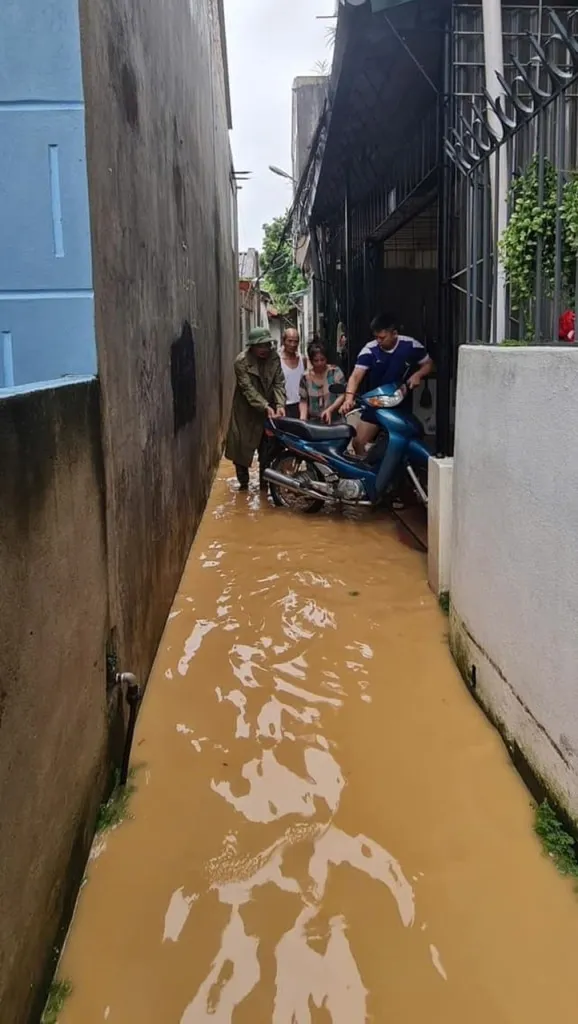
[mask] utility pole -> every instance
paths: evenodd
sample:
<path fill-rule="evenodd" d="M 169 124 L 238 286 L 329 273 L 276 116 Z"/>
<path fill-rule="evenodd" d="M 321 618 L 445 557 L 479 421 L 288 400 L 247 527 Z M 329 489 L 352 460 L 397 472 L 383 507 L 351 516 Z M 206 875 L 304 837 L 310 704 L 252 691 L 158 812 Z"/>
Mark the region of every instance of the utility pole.
<path fill-rule="evenodd" d="M 257 311 L 257 321 L 256 326 L 261 327 L 261 284 L 260 261 L 259 251 L 256 251 L 256 268 L 257 272 L 256 287 Z"/>
<path fill-rule="evenodd" d="M 345 314 L 347 349 L 348 359 L 351 354 L 351 330 L 352 294 L 351 239 L 351 216 L 350 193 L 349 171 L 346 169 L 346 176 L 343 214 L 344 212 L 344 249 L 345 271 Z"/>
<path fill-rule="evenodd" d="M 484 38 L 486 88 L 493 101 L 503 100 L 504 93 L 496 74 L 504 75 L 502 12 L 500 0 L 482 0 Z M 504 154 L 499 157 L 494 153 L 491 158 L 490 171 L 493 219 L 498 224 L 498 238 L 502 237 L 503 232 L 507 225 L 508 170 Z M 506 279 L 503 266 L 499 260 L 499 253 L 496 249 L 495 257 L 498 261 L 497 285 L 493 299 L 493 307 L 491 339 L 493 343 L 500 343 L 506 336 Z M 488 116 L 490 126 L 499 138 L 503 132 L 500 123 L 494 111 L 490 110 Z"/>

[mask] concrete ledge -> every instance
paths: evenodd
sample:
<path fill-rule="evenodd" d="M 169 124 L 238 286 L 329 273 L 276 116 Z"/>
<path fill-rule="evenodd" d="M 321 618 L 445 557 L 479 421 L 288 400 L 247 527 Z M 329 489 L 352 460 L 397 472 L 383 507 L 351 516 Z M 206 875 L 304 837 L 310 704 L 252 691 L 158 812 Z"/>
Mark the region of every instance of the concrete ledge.
<path fill-rule="evenodd" d="M 99 391 L 96 379 L 0 397 L 0 542 L 2 630 L 0 649 L 0 869 L 0 1022 L 17 1024 L 40 1019 L 43 983 L 54 968 L 53 953 L 68 923 L 90 845 L 98 806 L 106 785 L 112 717 L 106 693 L 106 642 L 109 629 Z"/>
<path fill-rule="evenodd" d="M 429 462 L 428 483 L 428 581 L 431 588 L 438 597 L 449 591 L 450 585 L 453 504 L 452 499 L 453 475 L 453 459 L 432 458 Z"/>
<path fill-rule="evenodd" d="M 518 770 L 538 801 L 546 795 L 567 817 L 574 828 L 578 830 L 578 778 L 570 755 L 559 747 L 517 694 L 502 670 L 483 649 L 452 607 L 450 611 L 450 646 L 453 657 L 468 688 L 502 737 Z"/>
<path fill-rule="evenodd" d="M 578 435 L 578 349 L 546 347 L 511 348 L 470 346 L 460 348 L 455 435 L 451 582 L 451 633 L 454 655 L 471 684 L 471 668 L 475 668 L 475 694 L 512 749 L 516 747 L 560 808 L 578 825 L 578 703 L 576 697 L 578 574 L 576 568 L 578 509 L 578 460 L 573 439 Z"/>

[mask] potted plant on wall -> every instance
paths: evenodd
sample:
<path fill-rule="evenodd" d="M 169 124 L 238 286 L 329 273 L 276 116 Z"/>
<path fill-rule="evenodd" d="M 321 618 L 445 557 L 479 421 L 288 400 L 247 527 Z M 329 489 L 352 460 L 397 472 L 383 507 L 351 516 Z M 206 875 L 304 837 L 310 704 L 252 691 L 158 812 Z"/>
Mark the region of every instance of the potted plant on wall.
<path fill-rule="evenodd" d="M 520 317 L 520 338 L 517 342 L 505 341 L 504 344 L 529 344 L 535 333 L 535 301 L 538 255 L 541 251 L 542 276 L 546 294 L 550 298 L 554 295 L 556 271 L 556 231 L 558 217 L 561 224 L 561 253 L 560 274 L 561 294 L 566 309 L 560 317 L 557 340 L 574 341 L 574 328 L 575 314 L 572 308 L 575 300 L 578 253 L 578 174 L 574 172 L 563 187 L 561 204 L 558 208 L 557 172 L 550 160 L 544 159 L 543 200 L 539 202 L 539 158 L 535 156 L 525 170 L 515 178 L 510 191 L 511 212 L 508 224 L 500 240 L 500 256 L 509 288 L 512 310 L 518 312 Z"/>

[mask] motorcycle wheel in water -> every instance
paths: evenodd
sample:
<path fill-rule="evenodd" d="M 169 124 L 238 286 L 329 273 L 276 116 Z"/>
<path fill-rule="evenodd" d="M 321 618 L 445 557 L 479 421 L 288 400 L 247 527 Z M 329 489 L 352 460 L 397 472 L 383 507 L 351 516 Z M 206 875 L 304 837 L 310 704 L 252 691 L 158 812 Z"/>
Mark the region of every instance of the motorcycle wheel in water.
<path fill-rule="evenodd" d="M 282 474 L 296 479 L 305 486 L 312 481 L 324 481 L 323 473 L 313 461 L 298 456 L 288 451 L 283 451 L 271 460 L 270 468 Z M 316 499 L 306 494 L 302 495 L 295 491 L 270 480 L 269 485 L 271 497 L 276 506 L 308 514 L 314 514 L 321 510 L 325 503 L 323 499 Z"/>

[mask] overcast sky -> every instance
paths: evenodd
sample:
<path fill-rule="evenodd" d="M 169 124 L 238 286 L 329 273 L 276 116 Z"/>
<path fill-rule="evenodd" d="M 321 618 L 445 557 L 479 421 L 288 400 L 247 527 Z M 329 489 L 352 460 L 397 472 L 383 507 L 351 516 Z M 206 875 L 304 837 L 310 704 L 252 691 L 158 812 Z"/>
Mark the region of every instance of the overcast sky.
<path fill-rule="evenodd" d="M 232 142 L 236 170 L 252 172 L 252 176 L 239 193 L 239 246 L 242 251 L 250 247 L 260 248 L 262 238 L 262 225 L 284 212 L 292 198 L 291 183 L 272 174 L 267 168 L 271 163 L 291 172 L 291 88 L 294 77 L 315 73 L 315 62 L 331 58 L 325 34 L 334 21 L 317 20 L 316 15 L 334 14 L 336 6 L 335 0 L 224 0 L 227 26 L 227 38 L 233 114 Z"/>

